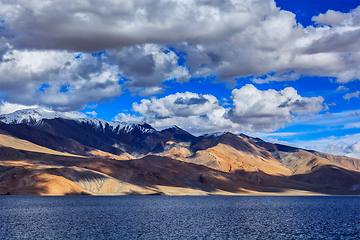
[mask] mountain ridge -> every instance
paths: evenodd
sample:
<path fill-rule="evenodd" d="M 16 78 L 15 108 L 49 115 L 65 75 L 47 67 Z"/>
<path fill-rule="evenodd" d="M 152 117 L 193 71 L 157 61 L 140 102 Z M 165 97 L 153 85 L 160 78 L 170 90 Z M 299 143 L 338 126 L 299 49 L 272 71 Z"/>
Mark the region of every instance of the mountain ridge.
<path fill-rule="evenodd" d="M 343 156 L 336 156 L 319 152 L 268 142 L 242 134 L 237 135 L 227 132 L 196 136 L 176 126 L 159 131 L 145 123 L 123 123 L 91 118 L 72 118 L 58 114 L 41 114 L 38 110 L 30 111 L 24 110 L 12 115 L 0 115 L 0 138 L 5 139 L 0 147 L 0 194 L 95 194 L 280 194 L 296 191 L 304 191 L 308 194 L 360 194 L 360 160 Z M 61 186 L 62 190 L 52 189 Z"/>

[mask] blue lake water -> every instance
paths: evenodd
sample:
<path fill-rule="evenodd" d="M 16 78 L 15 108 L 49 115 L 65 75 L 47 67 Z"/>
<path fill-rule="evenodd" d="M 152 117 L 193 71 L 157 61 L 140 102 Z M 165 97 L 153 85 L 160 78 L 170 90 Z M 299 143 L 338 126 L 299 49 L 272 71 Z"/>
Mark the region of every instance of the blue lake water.
<path fill-rule="evenodd" d="M 360 197 L 356 196 L 277 197 L 251 196 L 118 196 L 114 197 L 82 196 L 49 197 L 31 196 L 0 196 L 0 239 L 360 239 Z"/>

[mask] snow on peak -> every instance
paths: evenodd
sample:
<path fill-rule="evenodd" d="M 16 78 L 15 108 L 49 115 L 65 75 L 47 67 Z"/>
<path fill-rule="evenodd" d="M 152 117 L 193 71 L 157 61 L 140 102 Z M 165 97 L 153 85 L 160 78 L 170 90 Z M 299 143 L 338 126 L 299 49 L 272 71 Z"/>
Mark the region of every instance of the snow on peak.
<path fill-rule="evenodd" d="M 78 122 L 83 123 L 85 123 L 91 125 L 97 130 L 105 132 L 107 127 L 110 131 L 116 132 L 114 133 L 118 134 L 121 132 L 130 133 L 136 128 L 137 128 L 143 133 L 151 133 L 155 130 L 150 126 L 145 124 L 146 123 L 132 122 L 108 121 L 102 119 L 92 118 L 80 118 L 75 120 Z"/>
<path fill-rule="evenodd" d="M 135 128 L 139 129 L 143 133 L 150 133 L 154 131 L 152 127 L 144 123 L 136 122 L 132 122 L 108 121 L 104 120 L 95 118 L 76 118 L 74 114 L 65 113 L 57 112 L 40 108 L 36 108 L 34 109 L 29 109 L 19 110 L 9 114 L 4 114 L 0 115 L 0 121 L 1 121 L 7 124 L 18 124 L 23 123 L 32 126 L 39 126 L 43 119 L 52 119 L 59 118 L 72 120 L 76 121 L 80 123 L 85 123 L 90 125 L 94 127 L 94 129 L 105 132 L 106 128 L 111 131 L 115 131 L 118 135 L 120 132 L 131 133 Z"/>
<path fill-rule="evenodd" d="M 51 111 L 45 109 L 35 108 L 33 109 L 27 109 L 19 110 L 9 114 L 4 114 L 0 115 L 0 121 L 1 121 L 7 124 L 18 124 L 23 123 L 31 125 L 39 122 L 43 119 L 65 118 L 67 118 L 63 113 Z"/>

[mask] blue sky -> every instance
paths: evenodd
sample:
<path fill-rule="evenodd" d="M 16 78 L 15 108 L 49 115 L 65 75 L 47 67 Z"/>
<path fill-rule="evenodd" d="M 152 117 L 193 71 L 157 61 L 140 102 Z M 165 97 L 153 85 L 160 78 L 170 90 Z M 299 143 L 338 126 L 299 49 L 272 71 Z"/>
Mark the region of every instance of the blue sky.
<path fill-rule="evenodd" d="M 72 113 L 74 115 L 124 121 L 145 121 L 159 129 L 177 125 L 196 135 L 220 131 L 240 132 L 268 140 L 331 153 L 360 157 L 360 81 L 360 1 L 311 0 L 215 1 L 210 0 L 186 1 L 165 0 L 144 2 L 136 0 L 120 1 L 111 0 L 101 1 L 14 1 L 10 2 L 0 0 L 0 96 L 1 100 L 0 113 L 8 113 L 22 108 L 37 107 Z"/>

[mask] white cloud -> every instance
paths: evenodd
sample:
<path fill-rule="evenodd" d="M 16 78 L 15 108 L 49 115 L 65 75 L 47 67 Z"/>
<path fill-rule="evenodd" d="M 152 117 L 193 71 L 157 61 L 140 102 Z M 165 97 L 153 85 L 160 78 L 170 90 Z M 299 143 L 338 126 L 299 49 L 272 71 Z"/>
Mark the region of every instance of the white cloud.
<path fill-rule="evenodd" d="M 120 112 L 117 116 L 116 115 L 114 119 L 115 121 L 126 122 L 143 122 L 144 118 L 142 117 L 137 116 L 129 114 L 121 113 Z"/>
<path fill-rule="evenodd" d="M 305 28 L 296 22 L 296 16 L 291 12 L 280 10 L 272 0 L 201 1 L 191 0 L 182 1 L 174 0 L 102 0 L 58 0 L 50 1 L 30 0 L 0 1 L 0 15 L 4 19 L 0 44 L 0 88 L 6 101 L 30 105 L 41 105 L 62 111 L 78 110 L 84 108 L 88 102 L 99 102 L 119 96 L 124 87 L 143 96 L 160 93 L 164 82 L 175 78 L 180 82 L 186 82 L 191 77 L 205 77 L 213 74 L 222 80 L 230 82 L 239 77 L 254 76 L 254 82 L 263 82 L 296 80 L 301 75 L 334 77 L 339 82 L 346 83 L 360 78 L 360 7 L 347 13 L 330 11 L 312 18 L 320 26 Z M 105 51 L 102 56 L 94 57 L 88 53 Z M 179 67 L 178 61 L 184 58 L 185 63 Z M 74 58 L 81 52 L 81 58 Z"/>
<path fill-rule="evenodd" d="M 357 92 L 349 93 L 345 94 L 343 97 L 344 99 L 349 100 L 352 98 L 359 98 L 360 91 L 355 91 Z"/>
<path fill-rule="evenodd" d="M 341 25 L 346 24 L 346 21 L 348 21 L 351 19 L 351 15 L 349 14 L 339 12 L 337 11 L 329 10 L 324 14 L 320 14 L 317 16 L 312 17 L 312 21 L 315 21 L 316 24 L 329 25 Z"/>
<path fill-rule="evenodd" d="M 84 114 L 80 112 L 75 111 L 71 111 L 69 112 L 65 112 L 61 113 L 63 114 L 67 117 L 72 118 L 84 118 L 88 117 Z"/>
<path fill-rule="evenodd" d="M 149 99 L 143 99 L 140 104 L 134 102 L 133 107 L 134 111 L 139 113 L 143 115 L 147 115 L 151 114 L 155 118 L 161 119 L 164 118 L 168 118 L 174 116 L 185 117 L 203 115 L 216 109 L 220 108 L 218 100 L 214 96 L 210 95 L 201 95 L 194 93 L 188 92 L 183 93 L 178 93 L 171 95 L 165 97 L 160 99 L 153 98 Z"/>
<path fill-rule="evenodd" d="M 292 81 L 297 80 L 299 79 L 301 75 L 297 73 L 291 72 L 289 73 L 279 74 L 271 75 L 267 75 L 264 77 L 255 77 L 251 80 L 255 83 L 261 84 L 262 83 L 268 83 L 274 81 Z"/>
<path fill-rule="evenodd" d="M 342 85 L 341 85 L 335 90 L 340 91 L 347 91 L 350 89 L 346 87 Z"/>
<path fill-rule="evenodd" d="M 289 87 L 280 91 L 272 90 L 272 89 L 264 91 L 259 90 L 252 85 L 248 84 L 240 89 L 234 89 L 232 92 L 233 108 L 227 113 L 227 118 L 231 119 L 232 121 L 244 126 L 246 131 L 272 131 L 284 126 L 284 122 L 291 122 L 295 115 L 301 115 L 310 116 L 315 114 L 324 109 L 323 103 L 324 99 L 321 97 L 315 97 L 309 98 L 300 96 L 294 88 Z"/>
<path fill-rule="evenodd" d="M 2 101 L 0 107 L 0 114 L 8 114 L 14 112 L 18 110 L 29 109 L 33 109 L 38 108 L 40 107 L 36 105 L 28 106 L 18 104 L 10 103 Z"/>
<path fill-rule="evenodd" d="M 92 118 L 95 118 L 97 116 L 97 112 L 93 111 L 89 112 L 86 112 L 87 115 L 91 115 Z"/>
<path fill-rule="evenodd" d="M 105 98 L 113 98 L 122 94 L 122 86 L 118 84 L 117 67 L 108 64 L 94 57 L 90 54 L 82 54 L 77 59 L 78 53 L 71 53 L 64 51 L 22 51 L 14 50 L 6 53 L 4 56 L 5 61 L 0 63 L 0 90 L 5 93 L 4 100 L 24 105 L 40 105 L 48 107 L 58 111 L 69 111 L 78 110 L 84 108 L 89 101 L 98 102 Z"/>
<path fill-rule="evenodd" d="M 139 92 L 139 96 L 143 97 L 144 96 L 149 96 L 163 93 L 164 91 L 164 89 L 160 87 L 149 87 L 151 88 L 146 88 Z"/>
<path fill-rule="evenodd" d="M 133 103 L 133 111 L 140 115 L 119 114 L 115 119 L 122 120 L 133 120 L 139 118 L 153 126 L 159 128 L 169 127 L 175 125 L 185 129 L 195 134 L 199 134 L 222 131 L 230 131 L 237 133 L 244 131 L 252 132 L 259 131 L 273 131 L 279 128 L 283 127 L 284 123 L 293 121 L 294 116 L 311 116 L 321 111 L 324 107 L 322 97 L 316 97 L 308 98 L 299 96 L 294 88 L 286 88 L 280 91 L 271 90 L 263 91 L 257 89 L 252 85 L 247 85 L 241 88 L 233 90 L 231 98 L 233 102 L 231 107 L 225 109 L 214 95 L 203 95 L 189 92 L 172 94 L 162 98 L 158 98 L 142 99 L 140 103 Z"/>
<path fill-rule="evenodd" d="M 13 40 L 13 45 L 18 47 L 70 49 L 96 52 L 108 48 L 114 48 L 152 42 L 165 43 L 209 41 L 219 41 L 244 29 L 249 25 L 256 24 L 265 15 L 275 14 L 278 12 L 273 1 L 242 1 L 230 3 L 225 1 L 212 4 L 193 0 L 184 1 L 168 0 L 152 0 L 148 1 L 134 0 L 79 1 L 59 0 L 45 2 L 38 0 L 27 1 L 17 0 L 9 2 L 2 2 L 0 6 L 0 12 L 9 27 L 9 33 L 17 32 L 18 38 Z M 28 21 L 20 21 L 25 18 Z"/>
<path fill-rule="evenodd" d="M 98 104 L 89 104 L 85 107 L 91 109 L 96 109 L 98 106 Z"/>
<path fill-rule="evenodd" d="M 240 130 L 240 126 L 223 117 L 227 110 L 219 104 L 220 103 L 215 96 L 206 94 L 204 95 L 188 92 L 183 93 L 176 93 L 159 99 L 155 98 L 146 99 L 142 99 L 140 103 L 133 103 L 133 109 L 138 115 L 133 115 L 121 113 L 115 117 L 116 120 L 123 121 L 144 121 L 157 128 L 160 129 L 176 125 L 194 134 L 200 134 L 217 131 L 232 129 L 236 131 Z"/>
<path fill-rule="evenodd" d="M 117 64 L 120 74 L 124 77 L 129 80 L 125 82 L 125 86 L 132 91 L 139 91 L 142 96 L 160 93 L 161 91 L 161 85 L 164 81 L 176 78 L 179 81 L 186 81 L 189 77 L 187 67 L 177 65 L 179 57 L 172 51 L 163 52 L 167 49 L 163 45 L 149 44 L 144 44 L 130 47 L 125 47 L 120 50 L 108 50 L 106 53 L 109 62 Z"/>
<path fill-rule="evenodd" d="M 354 158 L 356 158 L 360 159 L 360 141 L 353 143 L 349 143 L 351 144 L 341 141 L 336 143 L 330 144 L 326 147 L 326 150 L 331 153 L 338 155 L 342 155 Z"/>

